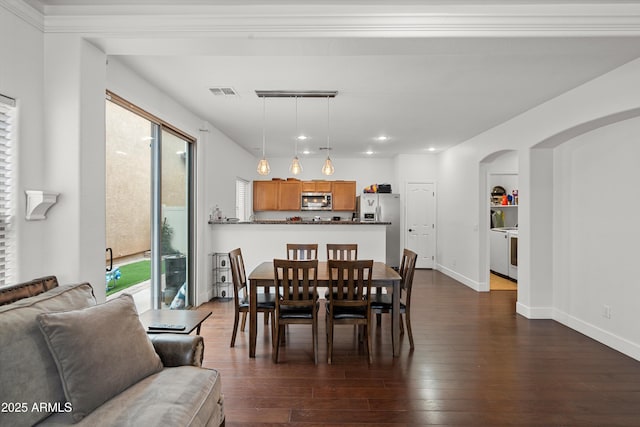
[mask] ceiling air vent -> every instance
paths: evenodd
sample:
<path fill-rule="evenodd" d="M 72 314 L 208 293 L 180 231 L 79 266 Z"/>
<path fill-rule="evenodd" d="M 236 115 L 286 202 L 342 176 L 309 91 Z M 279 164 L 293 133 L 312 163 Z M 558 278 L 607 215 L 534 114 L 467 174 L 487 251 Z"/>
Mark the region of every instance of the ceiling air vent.
<path fill-rule="evenodd" d="M 218 96 L 237 96 L 237 94 L 235 90 L 231 87 L 213 87 L 209 89 L 213 95 Z"/>

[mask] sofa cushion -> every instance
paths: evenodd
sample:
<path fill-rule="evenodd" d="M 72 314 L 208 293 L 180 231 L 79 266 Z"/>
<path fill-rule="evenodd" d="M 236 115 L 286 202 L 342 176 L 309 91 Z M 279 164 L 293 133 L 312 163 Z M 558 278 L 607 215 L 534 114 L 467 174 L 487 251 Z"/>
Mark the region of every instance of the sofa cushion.
<path fill-rule="evenodd" d="M 17 301 L 0 307 L 0 402 L 24 402 L 29 409 L 23 413 L 1 413 L 2 424 L 15 426 L 32 425 L 52 413 L 46 410 L 33 410 L 34 406 L 43 402 L 53 404 L 60 402 L 64 407 L 65 397 L 56 366 L 38 326 L 36 319 L 37 315 L 47 312 L 79 309 L 95 305 L 96 301 L 91 286 L 86 283 L 56 287 L 44 293 Z"/>
<path fill-rule="evenodd" d="M 188 366 L 167 368 L 142 380 L 105 403 L 74 426 L 80 427 L 149 426 L 195 427 L 206 426 L 219 426 L 224 419 L 222 387 L 219 373 L 215 370 Z M 60 426 L 67 425 L 72 421 L 70 415 L 61 412 L 53 415 L 42 422 L 42 426 Z"/>
<path fill-rule="evenodd" d="M 65 395 L 72 406 L 71 414 L 75 421 L 79 421 L 96 408 L 147 376 L 162 370 L 163 366 L 150 341 L 139 319 L 132 296 L 128 294 L 123 295 L 100 305 L 79 310 L 57 313 L 47 313 L 39 315 L 37 319 L 59 371 Z"/>

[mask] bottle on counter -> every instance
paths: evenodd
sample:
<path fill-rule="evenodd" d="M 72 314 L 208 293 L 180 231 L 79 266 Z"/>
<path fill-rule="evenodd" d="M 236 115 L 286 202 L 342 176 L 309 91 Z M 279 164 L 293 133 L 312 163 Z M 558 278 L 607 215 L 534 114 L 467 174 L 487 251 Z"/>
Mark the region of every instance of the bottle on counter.
<path fill-rule="evenodd" d="M 223 220 L 222 219 L 222 212 L 219 208 L 217 204 L 214 211 L 214 220 L 219 221 Z"/>

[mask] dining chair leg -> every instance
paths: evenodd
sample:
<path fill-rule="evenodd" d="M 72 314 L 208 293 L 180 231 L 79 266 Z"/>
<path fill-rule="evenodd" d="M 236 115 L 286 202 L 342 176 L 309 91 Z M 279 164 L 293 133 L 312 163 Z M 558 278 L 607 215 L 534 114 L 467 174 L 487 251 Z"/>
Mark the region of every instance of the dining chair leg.
<path fill-rule="evenodd" d="M 372 349 L 371 338 L 370 334 L 371 334 L 369 325 L 368 325 L 364 327 L 366 334 L 367 345 L 368 357 L 369 364 L 373 363 L 372 362 Z"/>
<path fill-rule="evenodd" d="M 275 334 L 272 339 L 273 339 L 273 349 L 272 354 L 273 358 L 273 362 L 277 364 L 278 363 L 279 349 L 279 336 L 281 328 L 277 325 L 275 328 Z M 272 324 L 274 323 L 276 322 L 272 322 Z"/>
<path fill-rule="evenodd" d="M 243 314 L 241 326 L 241 331 L 243 332 L 245 331 L 245 327 L 246 323 L 247 312 L 245 311 Z M 236 314 L 236 320 L 238 315 L 239 314 Z"/>
<path fill-rule="evenodd" d="M 409 338 L 410 344 L 410 348 L 414 350 L 414 343 L 411 326 L 410 317 L 410 312 L 408 308 L 407 308 L 405 312 L 405 319 L 407 326 L 407 331 Z"/>
<path fill-rule="evenodd" d="M 239 314 L 240 313 L 236 312 L 234 318 L 234 322 L 232 335 L 231 340 L 230 347 L 234 347 L 236 338 L 237 331 L 239 320 Z M 243 325 L 244 327 L 244 323 L 243 321 Z"/>
<path fill-rule="evenodd" d="M 379 326 L 381 325 L 381 313 L 377 312 L 379 313 L 376 313 L 376 325 Z"/>
<path fill-rule="evenodd" d="M 317 366 L 318 362 L 318 325 L 317 318 L 313 322 L 312 326 L 313 344 L 314 358 L 314 362 Z"/>
<path fill-rule="evenodd" d="M 400 335 L 404 335 L 404 324 L 402 315 L 401 313 L 399 317 L 400 325 L 399 323 L 400 329 Z"/>
<path fill-rule="evenodd" d="M 328 348 L 327 349 L 327 362 L 330 366 L 332 362 L 333 340 L 333 322 L 329 322 L 327 344 Z"/>
<path fill-rule="evenodd" d="M 277 324 L 275 313 L 275 311 L 271 311 L 269 315 L 270 315 L 271 319 L 271 327 L 270 327 L 272 343 L 272 347 L 274 350 L 276 345 L 276 341 L 277 329 L 278 329 Z M 267 315 L 266 312 L 265 315 Z"/>

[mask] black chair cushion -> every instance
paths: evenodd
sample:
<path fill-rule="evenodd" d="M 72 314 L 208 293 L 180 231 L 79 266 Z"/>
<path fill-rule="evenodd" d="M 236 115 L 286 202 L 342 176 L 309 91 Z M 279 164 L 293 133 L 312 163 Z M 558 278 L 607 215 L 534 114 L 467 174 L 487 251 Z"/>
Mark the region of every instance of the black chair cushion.
<path fill-rule="evenodd" d="M 312 319 L 313 315 L 312 311 L 307 308 L 280 307 L 280 313 L 279 317 L 283 319 Z"/>
<path fill-rule="evenodd" d="M 337 306 L 339 307 L 334 307 L 333 314 L 333 319 L 366 319 L 367 315 L 366 308 L 351 308 L 341 307 Z M 327 314 L 329 314 L 329 305 L 327 305 Z"/>

